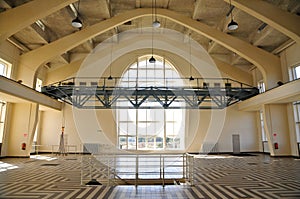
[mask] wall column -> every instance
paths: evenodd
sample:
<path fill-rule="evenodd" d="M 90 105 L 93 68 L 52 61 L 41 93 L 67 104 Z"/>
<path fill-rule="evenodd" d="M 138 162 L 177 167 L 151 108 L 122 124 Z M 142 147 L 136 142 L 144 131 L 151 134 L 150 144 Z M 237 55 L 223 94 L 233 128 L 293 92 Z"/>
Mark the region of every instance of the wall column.
<path fill-rule="evenodd" d="M 287 115 L 287 109 L 286 104 L 273 104 L 271 105 L 263 105 L 263 110 L 265 126 L 265 131 L 268 139 L 268 143 L 270 151 L 270 155 L 273 156 L 284 156 L 291 155 L 290 138 L 288 122 Z M 278 143 L 278 149 L 275 149 L 275 143 Z"/>
<path fill-rule="evenodd" d="M 12 110 L 10 120 L 10 131 L 7 138 L 8 140 L 7 152 L 6 156 L 10 156 L 27 157 L 30 155 L 31 148 L 34 135 L 38 119 L 38 111 L 39 105 L 31 103 L 16 103 L 12 105 Z M 26 143 L 26 149 L 23 151 L 21 147 L 22 143 Z"/>

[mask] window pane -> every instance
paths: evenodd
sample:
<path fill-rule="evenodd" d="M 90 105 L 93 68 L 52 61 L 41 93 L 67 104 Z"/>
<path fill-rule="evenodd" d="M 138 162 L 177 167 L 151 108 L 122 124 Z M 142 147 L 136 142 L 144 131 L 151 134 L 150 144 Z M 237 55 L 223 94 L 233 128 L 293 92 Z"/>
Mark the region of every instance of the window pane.
<path fill-rule="evenodd" d="M 300 77 L 300 66 L 296 66 L 298 67 L 295 67 L 295 79 L 299 79 Z"/>
<path fill-rule="evenodd" d="M 5 65 L 2 63 L 0 63 L 0 75 L 5 76 Z"/>
<path fill-rule="evenodd" d="M 136 149 L 136 137 L 128 137 L 128 149 Z"/>

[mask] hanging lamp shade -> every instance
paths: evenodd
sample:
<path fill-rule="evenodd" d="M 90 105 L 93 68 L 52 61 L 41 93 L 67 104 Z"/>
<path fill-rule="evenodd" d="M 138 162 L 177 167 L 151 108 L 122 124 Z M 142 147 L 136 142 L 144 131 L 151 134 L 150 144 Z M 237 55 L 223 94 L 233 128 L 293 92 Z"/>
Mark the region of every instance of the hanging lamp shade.
<path fill-rule="evenodd" d="M 150 63 L 155 63 L 156 61 L 156 59 L 152 56 L 149 60 Z"/>
<path fill-rule="evenodd" d="M 236 22 L 232 19 L 230 23 L 228 25 L 228 30 L 234 30 L 238 29 L 238 23 Z"/>
<path fill-rule="evenodd" d="M 73 20 L 72 21 L 72 26 L 76 28 L 81 28 L 82 27 L 82 23 L 80 19 L 79 20 L 78 16 Z"/>
<path fill-rule="evenodd" d="M 159 28 L 161 24 L 160 23 L 157 19 L 152 23 L 152 26 L 155 28 Z"/>
<path fill-rule="evenodd" d="M 113 79 L 111 75 L 108 77 L 108 80 L 112 80 Z"/>

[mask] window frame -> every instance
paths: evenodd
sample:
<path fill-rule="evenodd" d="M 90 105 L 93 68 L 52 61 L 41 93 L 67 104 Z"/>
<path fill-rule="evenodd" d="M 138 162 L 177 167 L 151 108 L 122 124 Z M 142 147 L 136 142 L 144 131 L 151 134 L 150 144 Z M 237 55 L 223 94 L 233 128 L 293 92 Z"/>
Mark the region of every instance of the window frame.
<path fill-rule="evenodd" d="M 121 115 L 121 111 L 125 113 L 126 109 L 116 109 L 117 137 L 117 141 L 119 149 L 143 151 L 146 150 L 183 150 L 185 146 L 185 110 L 180 109 L 182 116 L 180 123 L 177 124 L 174 115 L 177 111 L 172 109 L 168 110 L 162 109 L 128 109 L 131 110 L 135 110 L 135 119 L 132 121 L 135 122 L 135 134 L 128 131 L 129 129 L 128 124 L 132 122 L 128 121 L 129 115 L 129 111 L 126 112 L 128 116 Z M 166 82 L 166 71 L 173 75 L 169 78 L 175 77 L 179 79 L 180 75 L 176 69 L 169 61 L 162 57 L 155 55 L 154 56 L 156 60 L 156 64 L 151 64 L 148 60 L 153 55 L 144 55 L 136 59 L 136 62 L 132 63 L 122 75 L 120 81 L 120 85 L 126 85 L 135 77 L 135 86 L 149 86 L 150 84 L 156 86 L 169 86 L 170 82 Z M 174 127 L 171 133 L 166 133 L 166 124 L 169 124 L 173 122 L 173 125 L 181 125 L 180 130 L 176 129 L 174 132 Z M 160 111 L 159 121 L 156 117 L 156 112 L 149 117 L 148 111 Z M 140 116 L 139 115 L 144 113 L 146 110 L 145 121 L 139 121 Z M 172 118 L 175 121 L 167 121 L 166 114 L 173 114 Z M 130 145 L 129 138 L 132 140 L 135 135 L 135 148 Z M 144 132 L 140 130 L 139 124 L 146 125 Z M 141 74 L 145 75 L 145 81 L 139 81 L 140 75 Z M 167 138 L 173 137 L 173 142 L 167 142 Z M 121 123 L 125 127 L 127 124 L 127 129 L 121 129 Z M 145 101 L 142 105 L 152 106 Z M 127 117 L 127 122 L 119 119 Z M 184 87 L 184 80 L 180 80 Z M 170 84 L 178 84 L 178 82 L 173 82 Z M 140 71 L 145 71 L 145 73 L 141 73 Z M 154 74 L 154 78 L 153 75 L 146 76 L 150 74 Z M 163 119 L 163 123 L 159 122 Z M 130 72 L 131 69 L 134 72 Z M 131 80 L 129 78 L 130 75 Z"/>

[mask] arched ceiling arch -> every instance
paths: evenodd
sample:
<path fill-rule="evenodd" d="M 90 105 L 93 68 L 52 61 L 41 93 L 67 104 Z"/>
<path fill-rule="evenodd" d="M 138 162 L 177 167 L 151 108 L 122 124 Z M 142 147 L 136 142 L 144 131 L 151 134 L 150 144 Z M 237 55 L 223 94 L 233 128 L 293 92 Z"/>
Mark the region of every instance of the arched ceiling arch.
<path fill-rule="evenodd" d="M 280 61 L 278 57 L 274 55 L 233 36 L 217 30 L 216 29 L 205 24 L 194 20 L 188 17 L 166 9 L 157 9 L 157 15 L 167 18 L 208 38 L 229 49 L 252 63 L 260 69 L 266 81 L 267 87 L 275 86 L 277 81 L 281 80 L 281 76 Z M 49 61 L 56 56 L 60 55 L 89 39 L 93 38 L 95 36 L 105 32 L 126 22 L 144 16 L 151 16 L 152 12 L 152 9 L 144 8 L 128 11 L 106 20 L 64 37 L 30 52 L 26 53 L 21 56 L 20 65 L 23 65 L 35 70 L 41 65 Z"/>

